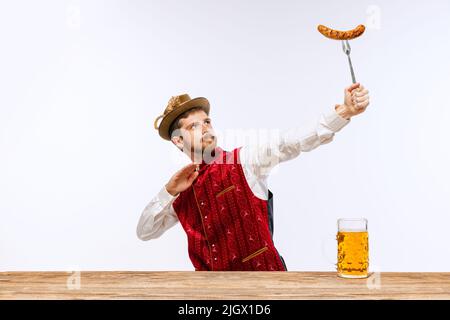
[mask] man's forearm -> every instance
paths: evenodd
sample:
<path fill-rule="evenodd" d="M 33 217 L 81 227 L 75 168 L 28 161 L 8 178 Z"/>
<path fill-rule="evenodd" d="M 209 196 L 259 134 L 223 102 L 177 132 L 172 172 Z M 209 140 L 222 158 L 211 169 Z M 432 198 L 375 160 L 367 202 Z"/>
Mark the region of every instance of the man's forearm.
<path fill-rule="evenodd" d="M 176 197 L 170 195 L 164 186 L 160 191 L 150 202 L 145 208 L 140 217 L 136 231 L 137 231 L 137 236 L 142 240 L 147 240 L 157 238 L 168 229 L 174 225 L 178 220 L 173 208 L 172 204 Z"/>

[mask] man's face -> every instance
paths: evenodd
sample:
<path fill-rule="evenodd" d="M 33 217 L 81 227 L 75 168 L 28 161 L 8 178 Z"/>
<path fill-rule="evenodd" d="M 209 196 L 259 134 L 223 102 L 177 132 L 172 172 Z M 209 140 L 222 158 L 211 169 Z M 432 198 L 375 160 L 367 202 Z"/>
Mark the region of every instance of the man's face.
<path fill-rule="evenodd" d="M 187 115 L 189 116 L 180 120 L 180 128 L 182 135 L 182 141 L 184 150 L 189 150 L 197 153 L 201 151 L 202 153 L 206 150 L 212 150 L 216 147 L 217 141 L 214 131 L 212 127 L 211 120 L 207 114 L 203 110 L 199 110 Z"/>

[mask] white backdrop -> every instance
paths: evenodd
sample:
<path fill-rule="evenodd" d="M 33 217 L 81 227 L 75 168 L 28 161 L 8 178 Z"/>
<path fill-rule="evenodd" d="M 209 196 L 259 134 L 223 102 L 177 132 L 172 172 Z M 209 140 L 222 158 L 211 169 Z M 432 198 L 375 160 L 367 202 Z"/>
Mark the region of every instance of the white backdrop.
<path fill-rule="evenodd" d="M 179 223 L 158 239 L 145 242 L 138 240 L 135 230 L 142 209 L 186 160 L 170 143 L 161 140 L 152 126 L 154 118 L 162 112 L 170 96 L 183 93 L 206 97 L 211 101 L 213 122 L 216 130 L 307 127 L 315 124 L 321 113 L 342 100 L 343 90 L 350 82 L 348 65 L 339 43 L 325 38 L 315 30 L 320 23 L 340 29 L 349 29 L 363 22 L 369 28 L 360 39 L 352 41 L 352 57 L 357 78 L 371 91 L 371 104 L 365 113 L 354 118 L 331 142 L 278 167 L 269 179 L 270 187 L 275 195 L 275 244 L 287 263 L 289 270 L 333 270 L 334 239 L 337 218 L 365 216 L 369 221 L 371 269 L 377 271 L 450 271 L 450 168 L 449 128 L 450 118 L 450 43 L 450 1 L 271 1 L 265 0 L 233 1 L 108 1 L 10 1 L 2 0 L 0 7 L 1 48 L 0 58 L 0 270 L 193 270 L 188 257 L 186 237 Z M 220 146 L 229 149 L 237 146 L 223 142 Z"/>

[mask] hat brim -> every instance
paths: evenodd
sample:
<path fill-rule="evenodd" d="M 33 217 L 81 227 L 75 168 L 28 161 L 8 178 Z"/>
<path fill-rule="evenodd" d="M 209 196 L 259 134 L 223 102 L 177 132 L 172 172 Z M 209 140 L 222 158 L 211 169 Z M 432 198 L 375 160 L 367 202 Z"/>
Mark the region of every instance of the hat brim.
<path fill-rule="evenodd" d="M 210 107 L 209 101 L 203 97 L 199 97 L 192 99 L 183 103 L 166 115 L 163 118 L 158 128 L 159 135 L 164 139 L 170 141 L 171 139 L 169 132 L 170 127 L 174 120 L 180 115 L 185 112 L 189 110 L 197 107 L 201 107 L 205 112 L 205 113 L 209 115 Z"/>

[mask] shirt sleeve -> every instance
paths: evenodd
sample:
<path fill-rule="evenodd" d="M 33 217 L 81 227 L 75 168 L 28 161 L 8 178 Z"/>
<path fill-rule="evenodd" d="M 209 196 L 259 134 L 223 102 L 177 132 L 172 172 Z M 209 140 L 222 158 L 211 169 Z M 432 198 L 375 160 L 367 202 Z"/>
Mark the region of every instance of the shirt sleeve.
<path fill-rule="evenodd" d="M 241 148 L 240 155 L 241 162 L 247 172 L 254 175 L 258 178 L 264 178 L 268 176 L 271 169 L 281 162 L 290 160 L 298 156 L 303 152 L 308 152 L 316 148 L 321 145 L 326 144 L 332 141 L 335 133 L 339 131 L 350 122 L 350 119 L 346 119 L 340 116 L 334 108 L 322 114 L 314 127 L 310 130 L 306 130 L 303 128 L 296 128 L 279 132 L 273 136 L 267 142 L 250 145 L 246 145 Z"/>
<path fill-rule="evenodd" d="M 177 196 L 173 196 L 163 187 L 160 191 L 150 202 L 143 211 L 139 220 L 137 228 L 137 234 L 138 238 L 144 241 L 158 238 L 166 231 L 176 224 L 179 220 L 172 205 Z"/>

